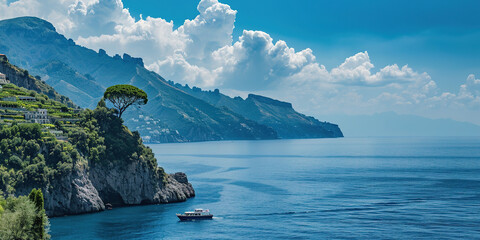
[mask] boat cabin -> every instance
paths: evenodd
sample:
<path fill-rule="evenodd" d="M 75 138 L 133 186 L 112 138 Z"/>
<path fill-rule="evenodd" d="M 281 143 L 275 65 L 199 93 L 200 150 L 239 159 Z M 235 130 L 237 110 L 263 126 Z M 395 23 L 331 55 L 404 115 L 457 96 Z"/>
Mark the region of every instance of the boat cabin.
<path fill-rule="evenodd" d="M 206 210 L 200 209 L 196 209 L 192 212 L 186 212 L 183 214 L 176 214 L 177 216 L 181 221 L 186 220 L 195 220 L 212 219 L 213 217 L 213 216 L 207 208 Z"/>
<path fill-rule="evenodd" d="M 207 215 L 209 214 L 209 210 L 197 209 L 195 209 L 194 212 L 185 212 L 185 215 L 188 216 L 198 216 Z"/>

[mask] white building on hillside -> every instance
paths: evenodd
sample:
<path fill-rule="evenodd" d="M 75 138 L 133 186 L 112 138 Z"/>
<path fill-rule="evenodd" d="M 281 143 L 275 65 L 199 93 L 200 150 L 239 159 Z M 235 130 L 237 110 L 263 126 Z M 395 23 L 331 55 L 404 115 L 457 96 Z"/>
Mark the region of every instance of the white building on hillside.
<path fill-rule="evenodd" d="M 0 86 L 10 83 L 9 82 L 6 78 L 6 75 L 2 73 L 0 73 Z"/>
<path fill-rule="evenodd" d="M 36 99 L 35 97 L 25 96 L 19 96 L 19 98 L 18 96 L 19 100 L 24 101 L 32 102 L 37 100 Z"/>
<path fill-rule="evenodd" d="M 26 120 L 33 123 L 47 124 L 51 122 L 50 121 L 48 117 L 47 110 L 45 109 L 37 109 L 37 111 L 31 111 L 25 112 L 25 120 Z"/>

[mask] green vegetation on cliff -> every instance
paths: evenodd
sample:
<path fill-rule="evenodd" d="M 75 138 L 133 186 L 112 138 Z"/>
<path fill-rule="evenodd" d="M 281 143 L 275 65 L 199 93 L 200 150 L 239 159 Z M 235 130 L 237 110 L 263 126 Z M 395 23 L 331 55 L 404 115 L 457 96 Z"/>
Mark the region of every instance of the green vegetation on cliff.
<path fill-rule="evenodd" d="M 17 188 L 28 189 L 33 186 L 40 187 L 52 187 L 49 183 L 67 173 L 71 172 L 74 162 L 80 159 L 78 152 L 70 143 L 56 140 L 52 134 L 46 131 L 42 131 L 42 125 L 38 124 L 13 124 L 12 126 L 4 125 L 0 127 L 0 190 L 7 194 L 15 194 Z"/>
<path fill-rule="evenodd" d="M 157 163 L 152 150 L 144 145 L 137 131 L 131 132 L 127 127 L 123 125 L 123 120 L 116 116 L 116 110 L 107 108 L 102 100 L 95 110 L 86 110 L 81 113 L 80 117 L 81 121 L 77 123 L 77 127 L 66 129 L 61 126 L 59 127 L 68 131 L 69 140 L 79 152 L 94 164 L 110 162 L 121 163 L 137 160 L 145 161 L 152 167 L 157 168 Z M 164 174 L 162 168 L 158 168 L 158 172 Z"/>
<path fill-rule="evenodd" d="M 130 85 L 115 85 L 107 88 L 104 94 L 104 98 L 110 101 L 118 111 L 118 115 L 121 119 L 123 112 L 131 106 L 138 105 L 143 105 L 147 104 L 148 100 L 147 94 L 142 90 L 134 86 Z"/>
<path fill-rule="evenodd" d="M 37 109 L 47 109 L 49 117 L 54 119 L 65 118 L 76 118 L 78 115 L 75 109 L 53 99 L 44 94 L 37 93 L 36 91 L 26 89 L 10 83 L 10 84 L 5 85 L 0 90 L 0 118 L 7 122 L 14 120 L 18 122 L 24 122 L 24 111 L 33 111 Z"/>
<path fill-rule="evenodd" d="M 123 125 L 123 120 L 116 116 L 118 111 L 106 107 L 105 101 L 101 100 L 95 110 L 74 109 L 68 102 L 59 102 L 68 98 L 59 95 L 52 97 L 35 87 L 38 80 L 26 73 L 22 76 L 4 60 L 0 68 L 7 69 L 5 73 L 13 84 L 4 85 L 0 92 L 2 103 L 0 109 L 0 198 L 13 200 L 15 196 L 24 196 L 29 194 L 32 188 L 41 189 L 45 195 L 45 211 L 48 216 L 60 216 L 102 211 L 107 203 L 117 206 L 174 202 L 183 201 L 195 195 L 194 189 L 183 173 L 167 174 L 158 165 L 150 148 L 144 146 L 138 132 L 132 132 Z M 39 229 L 42 218 L 36 217 L 32 228 Z M 15 235 L 14 239 L 42 239 L 42 237 L 27 237 Z M 38 204 L 38 194 L 30 196 Z M 49 89 L 56 93 L 51 87 L 42 82 Z M 4 229 L 14 229 L 10 225 Z M 12 239 L 1 236 L 0 239 Z"/>
<path fill-rule="evenodd" d="M 0 194 L 0 239 L 5 240 L 12 240 L 23 239 L 27 240 L 34 239 L 38 240 L 51 239 L 47 232 L 49 224 L 44 208 L 44 200 L 41 190 L 33 189 L 28 197 L 24 196 L 16 197 L 11 196 L 5 199 Z"/>
<path fill-rule="evenodd" d="M 0 94 L 11 94 L 15 92 L 23 94 L 28 94 L 42 100 L 37 102 L 8 102 L 19 104 L 27 109 L 33 110 L 37 107 L 45 108 L 52 111 L 52 115 L 60 114 L 64 117 L 76 117 L 76 123 L 56 121 L 54 125 L 45 125 L 30 123 L 22 123 L 23 119 L 13 119 L 7 124 L 0 124 L 0 190 L 7 194 L 16 194 L 18 188 L 25 189 L 31 187 L 51 188 L 53 181 L 71 173 L 75 165 L 86 166 L 90 164 L 97 164 L 112 163 L 121 164 L 133 161 L 143 161 L 153 168 L 160 177 L 165 175 L 163 169 L 158 167 L 151 149 L 144 146 L 138 132 L 132 132 L 123 125 L 123 120 L 116 116 L 116 111 L 106 107 L 103 100 L 95 110 L 85 110 L 78 114 L 71 113 L 71 109 L 60 103 L 50 99 L 46 96 L 22 89 L 10 84 Z M 56 136 L 50 132 L 61 132 Z M 58 138 L 68 139 L 68 141 L 59 140 Z M 64 108 L 67 112 L 61 112 Z M 3 111 L 13 111 L 8 109 Z"/>

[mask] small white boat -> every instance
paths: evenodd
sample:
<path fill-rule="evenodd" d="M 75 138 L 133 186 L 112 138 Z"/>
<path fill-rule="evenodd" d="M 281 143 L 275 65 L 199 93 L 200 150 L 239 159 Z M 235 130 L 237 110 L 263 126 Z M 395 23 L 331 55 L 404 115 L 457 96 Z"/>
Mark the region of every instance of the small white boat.
<path fill-rule="evenodd" d="M 186 212 L 183 214 L 176 214 L 178 218 L 182 221 L 187 220 L 195 220 L 212 219 L 213 217 L 213 216 L 208 209 L 196 209 L 192 212 Z"/>

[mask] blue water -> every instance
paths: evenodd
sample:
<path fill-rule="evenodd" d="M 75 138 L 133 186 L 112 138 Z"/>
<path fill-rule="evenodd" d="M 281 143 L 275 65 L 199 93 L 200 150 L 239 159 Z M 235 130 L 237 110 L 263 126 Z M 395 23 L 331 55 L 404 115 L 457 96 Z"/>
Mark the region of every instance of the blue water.
<path fill-rule="evenodd" d="M 190 181 L 194 185 L 197 196 L 183 203 L 120 208 L 100 213 L 51 219 L 51 234 L 54 239 L 267 239 L 276 238 L 309 239 L 480 239 L 480 138 L 346 138 L 340 139 L 285 140 L 269 141 L 237 141 L 150 145 L 154 151 L 160 164 L 169 172 L 182 171 L 187 173 Z M 179 222 L 174 214 L 196 208 L 208 208 L 216 215 L 213 220 L 190 222 Z"/>

